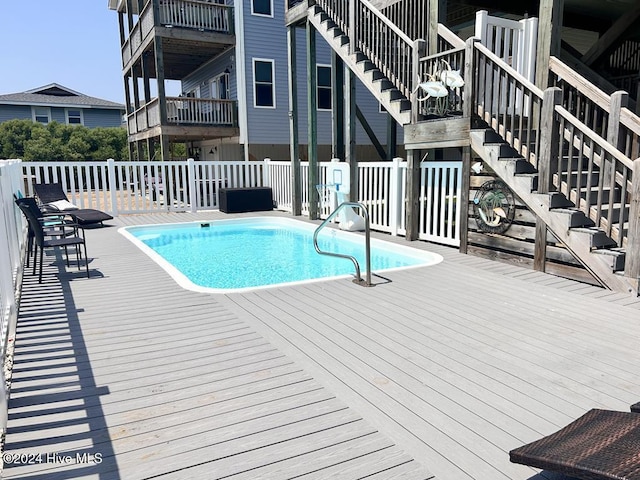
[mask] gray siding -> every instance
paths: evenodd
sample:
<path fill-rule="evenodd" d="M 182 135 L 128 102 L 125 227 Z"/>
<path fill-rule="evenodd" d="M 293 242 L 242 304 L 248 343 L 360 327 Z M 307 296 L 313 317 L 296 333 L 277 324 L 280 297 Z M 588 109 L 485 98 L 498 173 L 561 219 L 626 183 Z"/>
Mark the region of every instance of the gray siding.
<path fill-rule="evenodd" d="M 286 37 L 286 30 L 284 26 L 284 2 L 273 0 L 274 18 L 251 15 L 251 0 L 244 0 L 244 22 L 246 89 L 247 94 L 248 138 L 250 143 L 265 144 L 283 144 L 289 142 L 288 121 L 287 44 Z M 275 108 L 254 107 L 255 100 L 254 89 L 253 60 L 258 58 L 274 60 Z"/>
<path fill-rule="evenodd" d="M 96 108 L 94 109 L 83 109 L 83 115 L 84 125 L 89 128 L 102 127 L 122 127 L 122 111 L 111 109 L 102 109 Z M 32 107 L 28 105 L 0 105 L 0 123 L 14 119 L 27 119 L 32 120 Z M 66 111 L 67 107 L 51 107 L 51 121 L 55 121 L 62 124 L 66 124 Z"/>
<path fill-rule="evenodd" d="M 226 68 L 230 69 L 229 80 L 230 99 L 237 99 L 237 89 L 236 72 L 233 58 L 235 55 L 235 48 L 213 59 L 181 82 L 184 93 L 192 90 L 199 86 L 201 98 L 210 98 L 209 83 L 213 78 L 223 73 Z"/>
<path fill-rule="evenodd" d="M 32 114 L 30 106 L 15 105 L 0 105 L 0 123 L 14 119 L 32 119 Z"/>
<path fill-rule="evenodd" d="M 66 119 L 65 108 L 57 107 L 51 107 L 51 121 L 54 121 L 62 124 L 66 124 Z"/>
<path fill-rule="evenodd" d="M 288 64 L 287 55 L 286 26 L 284 28 L 284 2 L 274 1 L 274 18 L 251 15 L 251 0 L 244 0 L 245 50 L 245 66 L 247 74 L 246 82 L 248 118 L 248 136 L 250 144 L 289 144 Z M 274 60 L 274 71 L 276 109 L 254 107 L 253 61 L 257 58 Z M 299 142 L 306 145 L 308 128 L 307 113 L 306 32 L 302 28 L 297 30 L 297 72 L 299 127 Z M 358 80 L 356 95 L 357 103 L 375 132 L 381 143 L 386 144 L 386 114 L 379 112 L 378 102 Z M 331 127 L 331 111 L 318 111 L 318 145 L 330 145 L 332 140 Z M 331 48 L 321 37 L 317 34 L 317 64 L 324 65 L 331 65 Z M 367 145 L 372 143 L 358 122 L 356 136 L 357 143 Z M 398 138 L 402 138 L 400 131 Z"/>
<path fill-rule="evenodd" d="M 84 125 L 89 128 L 104 127 L 122 127 L 122 112 L 118 110 L 102 109 L 83 109 L 83 115 Z"/>

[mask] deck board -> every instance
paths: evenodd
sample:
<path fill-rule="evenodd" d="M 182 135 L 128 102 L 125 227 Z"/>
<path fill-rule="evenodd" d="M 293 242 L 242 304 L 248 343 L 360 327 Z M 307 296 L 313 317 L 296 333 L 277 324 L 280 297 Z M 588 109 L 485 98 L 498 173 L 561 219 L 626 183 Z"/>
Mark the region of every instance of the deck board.
<path fill-rule="evenodd" d="M 11 453 L 43 452 L 104 454 L 103 463 L 75 465 L 54 463 L 6 468 L 3 478 L 220 478 L 331 478 L 430 479 L 542 479 L 537 470 L 508 462 L 508 450 L 554 431 L 594 407 L 625 410 L 640 397 L 638 339 L 640 335 L 640 300 L 531 270 L 458 253 L 452 248 L 418 241 L 411 246 L 440 253 L 446 260 L 435 266 L 384 273 L 373 288 L 363 288 L 346 279 L 224 295 L 185 291 L 113 227 L 86 230 L 92 279 L 72 267 L 65 270 L 58 255 L 45 259 L 45 282 L 40 286 L 27 273 L 18 326 L 6 450 Z M 120 216 L 111 225 L 122 225 L 211 220 L 229 216 L 213 213 Z M 392 243 L 408 244 L 402 238 L 373 234 Z"/>

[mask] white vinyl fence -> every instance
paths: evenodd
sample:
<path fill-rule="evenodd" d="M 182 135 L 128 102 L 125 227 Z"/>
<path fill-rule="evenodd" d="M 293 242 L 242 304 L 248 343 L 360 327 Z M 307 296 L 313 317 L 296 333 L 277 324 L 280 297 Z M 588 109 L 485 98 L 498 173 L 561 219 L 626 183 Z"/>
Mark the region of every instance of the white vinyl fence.
<path fill-rule="evenodd" d="M 25 238 L 26 226 L 18 209 L 15 205 L 13 195 L 22 189 L 22 173 L 21 162 L 17 160 L 0 160 L 0 195 L 1 199 L 0 220 L 2 227 L 0 237 L 0 351 L 2 362 L 0 366 L 0 434 L 5 434 L 7 422 L 7 408 L 8 392 L 4 372 L 4 366 L 7 356 L 9 344 L 14 335 L 18 311 L 18 293 L 22 271 L 22 251 L 25 245 Z"/>
<path fill-rule="evenodd" d="M 246 162 L 218 161 L 197 161 L 190 159 L 186 161 L 154 162 L 124 162 L 109 160 L 105 162 L 23 162 L 26 193 L 33 196 L 33 183 L 61 182 L 71 201 L 82 208 L 95 208 L 107 211 L 112 214 L 143 213 L 162 211 L 193 211 L 215 209 L 219 207 L 219 192 L 221 188 L 268 186 L 272 188 L 276 209 L 292 212 L 291 162 L 270 160 Z M 420 239 L 457 246 L 460 242 L 459 223 L 462 212 L 456 202 L 460 195 L 461 162 L 422 162 L 421 168 L 420 211 Z M 364 204 L 369 212 L 372 229 L 396 235 L 406 234 L 405 219 L 406 163 L 398 158 L 390 162 L 361 162 L 358 166 L 358 192 L 356 200 Z M 302 214 L 309 215 L 308 162 L 301 162 Z M 336 205 L 327 189 L 320 191 L 319 214 L 325 219 Z M 331 162 L 318 162 L 318 184 L 328 184 L 327 173 Z"/>

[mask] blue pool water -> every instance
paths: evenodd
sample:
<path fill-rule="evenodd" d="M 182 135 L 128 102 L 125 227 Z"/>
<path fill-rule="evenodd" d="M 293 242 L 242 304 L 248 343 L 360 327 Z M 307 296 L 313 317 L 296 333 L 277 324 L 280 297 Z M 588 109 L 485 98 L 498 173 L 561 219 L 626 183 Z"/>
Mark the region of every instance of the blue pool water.
<path fill-rule="evenodd" d="M 315 226 L 291 219 L 262 217 L 180 224 L 127 227 L 120 230 L 161 265 L 185 288 L 202 291 L 218 291 L 223 292 L 323 279 L 354 274 L 354 265 L 348 260 L 321 255 L 315 251 L 312 238 Z M 372 272 L 438 263 L 443 258 L 436 254 L 372 239 L 371 260 Z M 352 255 L 358 259 L 363 273 L 366 267 L 363 236 L 327 228 L 319 235 L 319 245 L 322 250 Z"/>

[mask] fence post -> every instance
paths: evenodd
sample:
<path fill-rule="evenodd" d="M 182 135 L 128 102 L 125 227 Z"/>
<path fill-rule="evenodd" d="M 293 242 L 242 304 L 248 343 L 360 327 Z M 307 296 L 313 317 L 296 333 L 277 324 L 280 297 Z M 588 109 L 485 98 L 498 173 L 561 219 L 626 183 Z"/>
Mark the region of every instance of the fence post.
<path fill-rule="evenodd" d="M 400 168 L 400 163 L 404 160 L 399 157 L 392 158 L 392 164 L 390 176 L 390 192 L 388 193 L 390 217 L 389 218 L 391 232 L 391 235 L 397 236 L 400 225 L 400 214 L 401 204 L 404 200 L 402 194 Z"/>
<path fill-rule="evenodd" d="M 112 157 L 107 160 L 107 166 L 108 178 L 107 187 L 109 191 L 111 207 L 111 212 L 110 212 L 113 216 L 117 216 L 118 214 L 117 196 L 118 186 L 116 173 L 115 166 L 115 161 Z"/>
<path fill-rule="evenodd" d="M 194 158 L 187 158 L 187 166 L 188 180 L 187 189 L 188 187 L 187 197 L 190 207 L 190 212 L 194 213 L 197 212 L 197 199 L 196 176 L 195 162 Z"/>
<path fill-rule="evenodd" d="M 634 289 L 633 291 L 636 296 L 640 294 L 640 158 L 633 161 L 632 182 L 632 187 L 630 193 L 629 222 L 629 227 L 627 241 L 625 268 L 624 274 L 629 280 Z"/>
<path fill-rule="evenodd" d="M 264 186 L 273 187 L 272 183 L 271 174 L 271 159 L 267 157 L 263 159 L 263 164 L 264 162 L 262 173 L 262 185 Z"/>
<path fill-rule="evenodd" d="M 414 41 L 412 52 L 412 67 L 413 79 L 410 86 L 411 90 L 411 115 L 412 123 L 418 122 L 419 110 L 418 94 L 417 90 L 422 80 L 420 68 L 420 58 L 425 55 L 427 45 L 425 40 L 419 39 Z M 416 84 L 412 84 L 415 80 Z"/>

